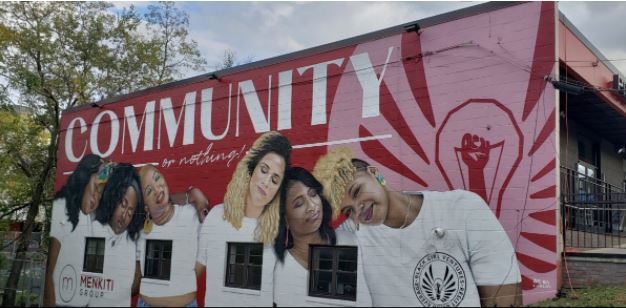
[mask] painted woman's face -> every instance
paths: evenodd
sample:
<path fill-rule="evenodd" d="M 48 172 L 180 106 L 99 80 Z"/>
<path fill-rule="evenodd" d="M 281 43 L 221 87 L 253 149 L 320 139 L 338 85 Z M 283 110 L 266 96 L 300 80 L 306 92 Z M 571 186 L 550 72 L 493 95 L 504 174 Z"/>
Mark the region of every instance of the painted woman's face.
<path fill-rule="evenodd" d="M 102 195 L 103 189 L 105 185 L 103 184 L 98 184 L 97 178 L 99 174 L 95 173 L 91 177 L 85 189 L 82 199 L 81 206 L 81 210 L 84 214 L 88 215 L 94 212 L 97 208 L 99 204 Z"/>
<path fill-rule="evenodd" d="M 142 172 L 140 179 L 141 179 L 141 185 L 143 192 L 144 202 L 151 217 L 156 218 L 160 217 L 166 210 L 169 204 L 169 190 L 165 179 L 161 173 L 156 168 L 148 167 L 149 168 L 147 172 Z"/>
<path fill-rule="evenodd" d="M 317 232 L 321 226 L 323 215 L 323 207 L 321 198 L 315 189 L 305 186 L 301 181 L 289 181 L 286 196 L 286 220 L 289 228 L 294 235 L 305 235 Z"/>
<path fill-rule="evenodd" d="M 271 152 L 262 157 L 252 173 L 249 185 L 249 196 L 253 206 L 264 206 L 270 203 L 274 198 L 280 187 L 283 178 L 286 165 L 284 158 L 276 153 Z"/>
<path fill-rule="evenodd" d="M 132 220 L 134 214 L 137 207 L 137 193 L 134 187 L 130 186 L 126 191 L 122 199 L 121 203 L 117 205 L 111 218 L 110 225 L 115 234 L 119 234 L 126 230 L 130 224 Z"/>
<path fill-rule="evenodd" d="M 354 180 L 347 187 L 346 193 L 341 204 L 341 213 L 351 218 L 356 223 L 371 225 L 379 225 L 385 222 L 388 209 L 388 197 L 387 193 L 380 183 L 376 179 L 372 171 L 368 170 L 356 172 Z"/>

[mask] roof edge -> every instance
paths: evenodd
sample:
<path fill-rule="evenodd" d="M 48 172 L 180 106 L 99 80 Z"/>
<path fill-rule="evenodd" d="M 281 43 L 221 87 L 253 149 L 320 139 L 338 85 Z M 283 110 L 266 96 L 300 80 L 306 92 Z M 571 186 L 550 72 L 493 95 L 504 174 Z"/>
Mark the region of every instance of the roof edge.
<path fill-rule="evenodd" d="M 577 27 L 568 19 L 564 13 L 559 10 L 559 20 L 563 22 L 566 27 L 582 42 L 591 52 L 595 54 L 597 58 L 611 70 L 615 74 L 622 75 L 619 69 L 613 65 L 610 61 L 606 61 L 607 59 L 600 50 L 595 47 Z"/>
<path fill-rule="evenodd" d="M 514 6 L 526 3 L 529 1 L 516 2 L 508 1 L 497 1 L 484 3 L 413 21 L 360 35 L 294 52 L 222 70 L 215 71 L 145 89 L 135 91 L 131 93 L 121 95 L 117 95 L 94 103 L 101 106 L 167 89 L 208 80 L 215 76 L 221 77 L 249 70 L 256 69 L 282 63 L 301 58 L 374 40 L 375 40 L 407 31 L 404 27 L 418 23 L 421 28 L 425 28 L 448 22 Z M 64 109 L 63 113 L 75 112 L 84 109 L 92 108 L 93 103 Z"/>

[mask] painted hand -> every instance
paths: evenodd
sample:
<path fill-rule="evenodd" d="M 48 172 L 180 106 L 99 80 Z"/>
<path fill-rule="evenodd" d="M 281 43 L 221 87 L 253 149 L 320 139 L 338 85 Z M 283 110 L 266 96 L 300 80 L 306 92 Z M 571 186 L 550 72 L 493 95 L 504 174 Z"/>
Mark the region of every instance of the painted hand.
<path fill-rule="evenodd" d="M 484 169 L 489 160 L 490 142 L 477 135 L 473 135 L 466 133 L 462 139 L 462 143 L 461 154 L 463 162 L 471 169 Z"/>
<path fill-rule="evenodd" d="M 201 222 L 203 222 L 209 211 L 209 200 L 200 189 L 196 188 L 192 188 L 189 192 L 189 203 L 194 206 L 195 206 L 198 212 L 198 216 Z"/>

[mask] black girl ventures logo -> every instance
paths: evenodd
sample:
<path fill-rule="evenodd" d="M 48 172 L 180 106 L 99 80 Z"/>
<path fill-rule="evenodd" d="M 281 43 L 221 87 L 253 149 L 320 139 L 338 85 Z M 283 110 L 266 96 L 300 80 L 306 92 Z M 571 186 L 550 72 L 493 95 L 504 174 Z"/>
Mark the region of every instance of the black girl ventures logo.
<path fill-rule="evenodd" d="M 417 297 L 423 306 L 428 307 L 455 307 L 459 305 L 464 298 L 466 291 L 466 277 L 463 269 L 460 263 L 450 255 L 438 252 L 426 256 L 420 260 L 416 267 L 413 278 L 414 290 Z"/>

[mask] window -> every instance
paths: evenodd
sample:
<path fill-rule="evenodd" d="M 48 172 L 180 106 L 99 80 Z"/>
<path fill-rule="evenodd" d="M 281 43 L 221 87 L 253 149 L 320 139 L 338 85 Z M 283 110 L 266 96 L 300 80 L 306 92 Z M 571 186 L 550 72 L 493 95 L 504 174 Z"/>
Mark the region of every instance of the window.
<path fill-rule="evenodd" d="M 86 240 L 83 269 L 84 272 L 99 273 L 103 273 L 103 267 L 105 251 L 105 238 L 97 238 L 87 237 Z"/>
<path fill-rule="evenodd" d="M 309 293 L 310 296 L 356 301 L 357 287 L 357 255 L 358 251 L 357 247 L 339 246 L 311 246 L 310 270 Z"/>
<path fill-rule="evenodd" d="M 147 240 L 146 245 L 146 253 L 145 262 L 144 277 L 149 278 L 163 280 L 170 280 L 172 248 L 172 240 Z"/>
<path fill-rule="evenodd" d="M 228 243 L 227 260 L 227 269 L 225 285 L 229 287 L 256 290 L 261 290 L 261 283 L 263 259 L 263 244 L 257 243 Z"/>

